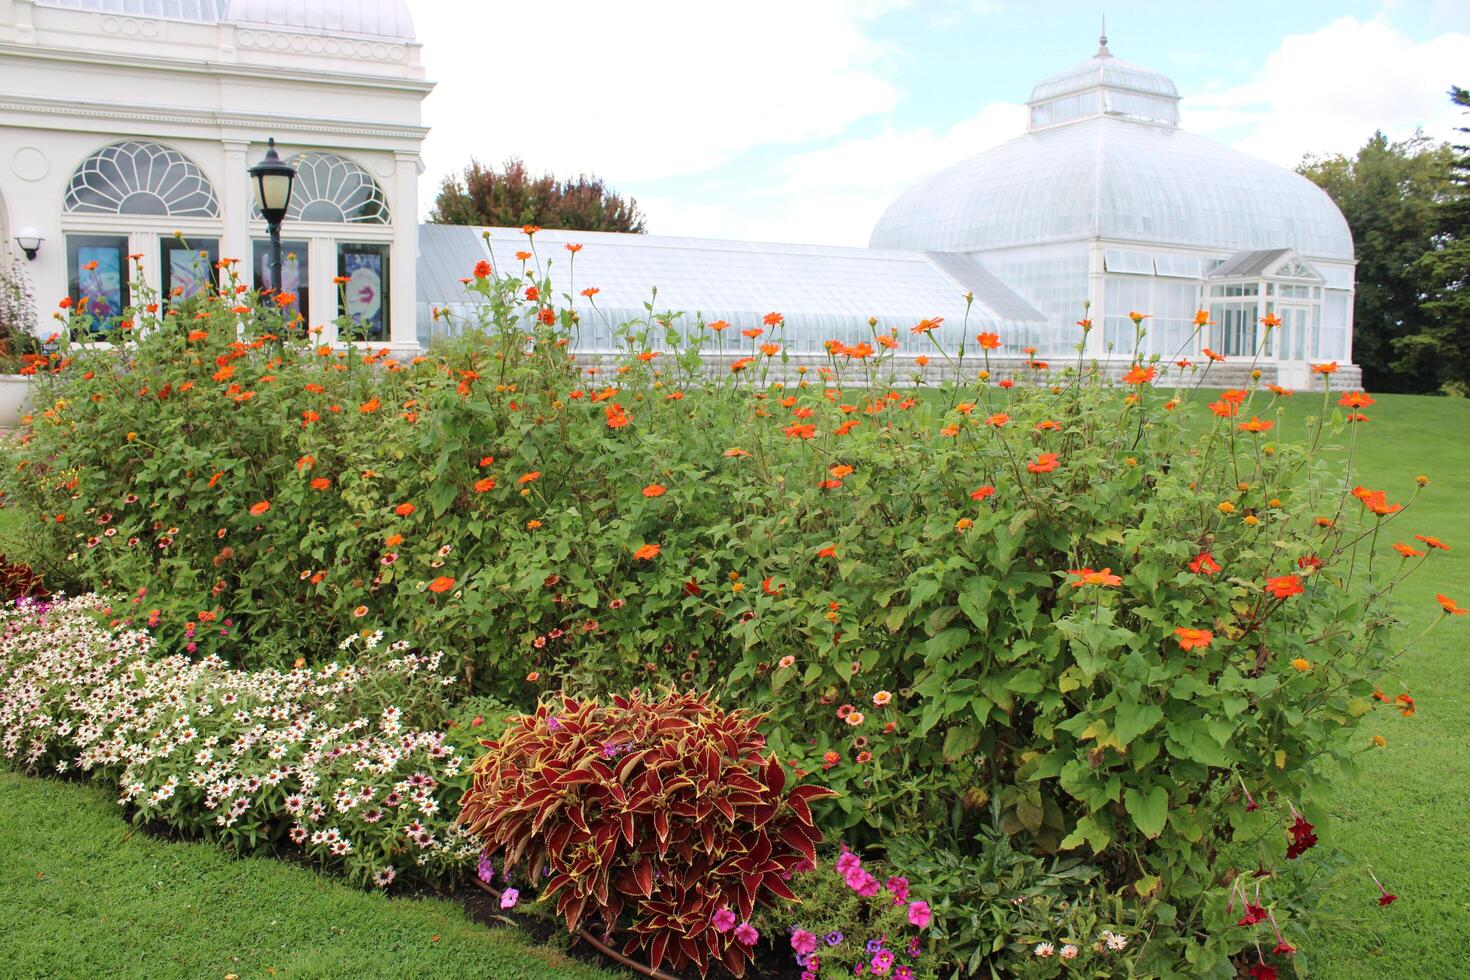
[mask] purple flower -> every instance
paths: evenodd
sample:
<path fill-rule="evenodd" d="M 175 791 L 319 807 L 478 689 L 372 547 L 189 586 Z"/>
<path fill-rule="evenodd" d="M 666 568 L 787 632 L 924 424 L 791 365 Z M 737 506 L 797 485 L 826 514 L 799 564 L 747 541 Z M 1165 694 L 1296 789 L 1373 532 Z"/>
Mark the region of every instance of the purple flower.
<path fill-rule="evenodd" d="M 747 921 L 741 923 L 735 930 L 734 936 L 736 940 L 745 945 L 750 946 L 754 945 L 759 939 L 759 932 Z"/>
<path fill-rule="evenodd" d="M 736 924 L 737 919 L 733 912 L 727 908 L 721 908 L 712 915 L 711 923 L 717 931 L 722 933 L 730 931 Z"/>
<path fill-rule="evenodd" d="M 519 898 L 519 893 L 518 889 L 512 887 L 504 890 L 501 896 L 500 905 L 501 909 L 508 909 L 513 908 L 517 905 Z"/>
<path fill-rule="evenodd" d="M 493 866 L 487 852 L 482 852 L 477 868 L 478 879 L 487 884 L 493 880 L 494 874 Z"/>
<path fill-rule="evenodd" d="M 561 727 L 558 718 L 554 715 L 548 715 L 546 719 L 546 726 L 549 731 L 556 731 Z"/>
<path fill-rule="evenodd" d="M 883 949 L 883 943 L 877 938 L 868 940 L 865 946 L 865 951 L 869 954 L 875 954 Z"/>
<path fill-rule="evenodd" d="M 829 947 L 839 945 L 844 939 L 844 935 L 839 931 L 833 930 L 824 937 L 824 940 Z"/>

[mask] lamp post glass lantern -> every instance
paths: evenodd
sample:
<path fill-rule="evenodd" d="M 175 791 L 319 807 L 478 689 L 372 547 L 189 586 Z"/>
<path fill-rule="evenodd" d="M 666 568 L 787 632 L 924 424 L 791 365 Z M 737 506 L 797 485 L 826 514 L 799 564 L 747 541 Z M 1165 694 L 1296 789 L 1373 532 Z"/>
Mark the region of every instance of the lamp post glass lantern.
<path fill-rule="evenodd" d="M 273 136 L 269 140 L 266 156 L 248 171 L 251 176 L 257 205 L 267 223 L 271 246 L 270 258 L 272 287 L 279 293 L 282 280 L 282 264 L 280 227 L 289 207 L 296 170 L 277 155 Z"/>

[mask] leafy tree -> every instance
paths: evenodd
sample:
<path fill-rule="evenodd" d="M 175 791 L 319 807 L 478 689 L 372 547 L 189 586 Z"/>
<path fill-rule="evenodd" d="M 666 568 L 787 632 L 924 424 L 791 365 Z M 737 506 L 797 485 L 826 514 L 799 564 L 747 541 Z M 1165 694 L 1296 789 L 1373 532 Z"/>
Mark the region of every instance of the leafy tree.
<path fill-rule="evenodd" d="M 634 198 L 625 199 L 607 187 L 602 179 L 584 174 L 563 180 L 549 173 L 534 177 L 520 159 L 510 158 L 499 171 L 472 160 L 461 175 L 450 175 L 443 180 L 428 220 L 435 223 L 486 226 L 518 226 L 533 224 L 546 228 L 643 233 L 646 221 Z"/>
<path fill-rule="evenodd" d="M 1426 358 L 1438 365 L 1441 384 L 1462 394 L 1470 393 L 1470 144 L 1470 125 L 1457 128 L 1458 133 L 1466 134 L 1467 142 L 1454 144 L 1449 148 L 1453 153 L 1447 187 L 1435 207 L 1435 235 L 1432 249 L 1421 259 L 1420 268 L 1429 283 L 1429 294 L 1422 306 L 1435 320 L 1423 334 L 1407 338 L 1401 345 L 1405 357 Z M 1470 90 L 1455 86 L 1449 92 L 1452 103 L 1470 111 Z"/>
<path fill-rule="evenodd" d="M 1341 154 L 1306 158 L 1298 170 L 1325 189 L 1345 215 L 1353 235 L 1358 262 L 1354 316 L 1353 360 L 1363 368 L 1365 385 L 1371 389 L 1394 392 L 1436 391 L 1440 382 L 1436 359 L 1423 356 L 1418 343 L 1402 343 L 1422 334 L 1431 321 L 1423 307 L 1428 275 L 1420 261 L 1431 248 L 1437 225 L 1436 204 L 1450 169 L 1453 151 L 1422 136 L 1395 143 L 1377 131 L 1352 158 Z"/>

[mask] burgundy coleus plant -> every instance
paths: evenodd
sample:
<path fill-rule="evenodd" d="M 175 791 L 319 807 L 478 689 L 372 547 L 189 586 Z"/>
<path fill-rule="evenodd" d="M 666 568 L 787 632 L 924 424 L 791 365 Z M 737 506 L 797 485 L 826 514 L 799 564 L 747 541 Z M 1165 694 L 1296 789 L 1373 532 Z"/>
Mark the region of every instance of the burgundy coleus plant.
<path fill-rule="evenodd" d="M 473 766 L 473 786 L 464 794 L 460 819 L 508 869 L 525 865 L 572 931 L 595 914 L 607 932 L 626 928 L 625 954 L 641 951 L 656 969 L 666 961 L 676 970 L 692 963 L 703 975 L 715 961 L 742 977 L 753 951 L 731 931 L 720 932 L 712 923 L 717 910 L 734 908 L 748 921 L 757 905 L 796 898 L 786 881 L 793 873 L 814 866 L 820 837 L 808 804 L 835 793 L 814 785 L 792 785 L 780 760 L 767 752 L 756 718 L 719 708 L 707 695 L 673 693 L 653 701 L 636 693 L 605 705 L 564 696 L 532 714 L 511 718 L 502 737 L 482 743 L 488 751 Z"/>

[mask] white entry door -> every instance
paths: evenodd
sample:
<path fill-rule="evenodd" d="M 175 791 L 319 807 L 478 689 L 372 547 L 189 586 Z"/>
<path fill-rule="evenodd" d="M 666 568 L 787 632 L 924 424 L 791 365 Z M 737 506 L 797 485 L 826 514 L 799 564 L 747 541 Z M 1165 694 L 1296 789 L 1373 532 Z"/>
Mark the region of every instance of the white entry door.
<path fill-rule="evenodd" d="M 1310 376 L 1309 363 L 1316 345 L 1315 326 L 1313 319 L 1314 308 L 1309 305 L 1280 304 L 1276 311 L 1282 322 L 1276 340 L 1276 353 L 1278 365 L 1278 384 L 1286 388 L 1297 389 L 1307 389 Z"/>

